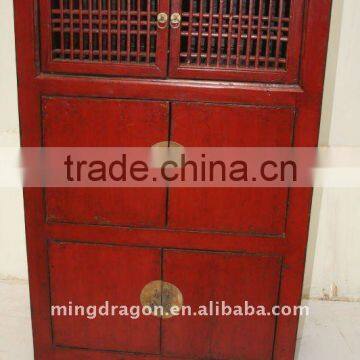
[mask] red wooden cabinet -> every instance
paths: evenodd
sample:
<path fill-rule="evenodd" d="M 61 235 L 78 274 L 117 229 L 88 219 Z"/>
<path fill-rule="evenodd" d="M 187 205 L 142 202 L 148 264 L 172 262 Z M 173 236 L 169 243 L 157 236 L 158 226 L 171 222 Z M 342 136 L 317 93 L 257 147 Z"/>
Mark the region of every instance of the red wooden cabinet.
<path fill-rule="evenodd" d="M 295 0 L 15 0 L 15 15 L 21 133 L 23 147 L 117 147 L 126 146 L 149 147 L 161 141 L 173 141 L 188 147 L 312 147 L 317 145 L 331 1 Z M 164 318 L 140 316 L 137 320 L 121 317 L 51 317 L 49 306 L 69 302 L 100 305 L 105 301 L 125 305 L 140 305 L 143 288 L 147 284 L 158 280 L 175 285 L 182 293 L 184 305 L 197 306 L 221 299 L 230 305 L 241 305 L 244 301 L 269 308 L 278 305 L 296 305 L 300 303 L 312 190 L 308 188 L 180 188 L 170 186 L 166 188 L 24 188 L 28 258 L 35 355 L 36 359 L 255 359 L 293 359 L 298 321 L 297 316 L 239 317 L 194 316 Z M 161 288 L 161 301 L 167 296 Z"/>

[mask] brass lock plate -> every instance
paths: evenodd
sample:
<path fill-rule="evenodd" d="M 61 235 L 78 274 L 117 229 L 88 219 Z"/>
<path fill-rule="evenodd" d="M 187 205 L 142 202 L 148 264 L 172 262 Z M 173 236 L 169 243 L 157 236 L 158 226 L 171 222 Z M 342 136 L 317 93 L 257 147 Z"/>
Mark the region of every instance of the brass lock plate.
<path fill-rule="evenodd" d="M 172 28 L 177 29 L 175 28 L 179 28 L 181 20 L 181 15 L 178 13 L 173 13 L 172 15 L 171 13 L 170 23 Z"/>
<path fill-rule="evenodd" d="M 171 307 L 177 307 L 180 309 L 183 304 L 183 296 L 180 290 L 174 285 L 170 283 L 159 280 L 155 280 L 147 284 L 142 290 L 140 296 L 140 301 L 143 306 L 147 306 L 151 308 L 154 316 L 160 317 L 164 319 L 170 318 L 174 316 L 171 312 Z M 163 313 L 159 312 L 158 310 L 161 306 L 163 310 Z"/>
<path fill-rule="evenodd" d="M 162 29 L 166 27 L 167 26 L 168 18 L 168 14 L 161 12 L 162 13 L 158 13 L 157 18 L 157 24 L 160 29 Z"/>

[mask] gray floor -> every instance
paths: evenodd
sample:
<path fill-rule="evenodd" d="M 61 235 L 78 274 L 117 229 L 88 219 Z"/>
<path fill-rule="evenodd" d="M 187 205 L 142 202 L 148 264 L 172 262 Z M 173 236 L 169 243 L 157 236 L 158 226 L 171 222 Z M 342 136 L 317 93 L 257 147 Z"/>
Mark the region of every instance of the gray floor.
<path fill-rule="evenodd" d="M 303 360 L 320 360 L 324 359 L 331 360 L 360 360 L 360 303 L 331 302 L 317 301 L 305 301 L 310 307 L 310 317 L 301 319 L 296 358 Z M 0 281 L 0 360 L 33 360 L 28 291 L 27 282 L 11 281 Z"/>

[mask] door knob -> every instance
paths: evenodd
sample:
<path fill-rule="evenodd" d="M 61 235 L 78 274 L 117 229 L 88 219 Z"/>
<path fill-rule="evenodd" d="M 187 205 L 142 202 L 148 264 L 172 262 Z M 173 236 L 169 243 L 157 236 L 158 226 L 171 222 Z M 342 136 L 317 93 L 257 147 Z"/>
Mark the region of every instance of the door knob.
<path fill-rule="evenodd" d="M 179 28 L 181 21 L 181 15 L 178 13 L 173 13 L 171 16 L 170 20 L 170 24 L 173 29 L 175 29 Z"/>
<path fill-rule="evenodd" d="M 168 17 L 168 15 L 166 13 L 162 12 L 157 14 L 157 25 L 159 29 L 163 29 L 167 27 Z"/>

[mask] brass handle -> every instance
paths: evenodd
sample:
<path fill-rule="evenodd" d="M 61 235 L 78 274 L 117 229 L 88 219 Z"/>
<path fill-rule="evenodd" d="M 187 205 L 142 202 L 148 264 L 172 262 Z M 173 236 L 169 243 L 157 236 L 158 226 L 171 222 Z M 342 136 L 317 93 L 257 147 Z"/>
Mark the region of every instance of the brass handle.
<path fill-rule="evenodd" d="M 166 319 L 172 317 L 173 315 L 171 311 L 173 307 L 180 309 L 183 304 L 183 296 L 180 290 L 174 285 L 170 283 L 160 280 L 155 280 L 145 285 L 141 292 L 140 297 L 140 301 L 143 306 L 148 306 L 152 311 L 153 315 Z M 157 313 L 157 310 L 160 305 L 163 309 L 163 313 Z"/>
<path fill-rule="evenodd" d="M 181 15 L 178 13 L 174 13 L 171 15 L 170 22 L 170 26 L 174 29 L 176 29 L 180 27 L 181 19 Z"/>
<path fill-rule="evenodd" d="M 168 14 L 162 12 L 157 15 L 157 25 L 159 29 L 165 29 L 167 26 L 168 18 Z"/>
<path fill-rule="evenodd" d="M 168 142 L 169 141 L 163 141 L 153 145 L 151 148 L 151 167 L 156 168 L 161 168 L 167 161 L 171 161 L 178 165 L 175 167 L 179 167 L 181 163 L 181 155 L 185 152 L 185 148 L 182 145 L 172 141 Z"/>

